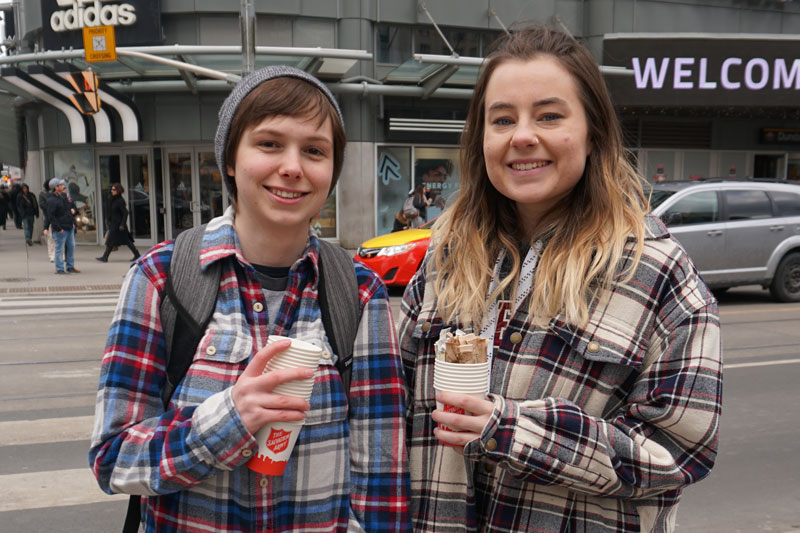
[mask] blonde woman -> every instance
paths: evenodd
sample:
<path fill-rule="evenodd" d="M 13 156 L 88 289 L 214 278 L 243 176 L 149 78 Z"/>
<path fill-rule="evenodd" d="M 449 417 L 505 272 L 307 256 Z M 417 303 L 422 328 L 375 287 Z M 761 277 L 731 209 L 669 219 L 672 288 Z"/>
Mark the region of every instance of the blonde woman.
<path fill-rule="evenodd" d="M 462 175 L 459 196 L 435 224 L 433 243 L 423 266 L 407 288 L 402 306 L 401 346 L 409 389 L 408 438 L 412 486 L 412 520 L 417 531 L 559 532 L 564 531 L 672 531 L 682 488 L 707 476 L 716 456 L 721 398 L 721 358 L 717 305 L 686 253 L 658 220 L 649 216 L 638 177 L 625 158 L 619 126 L 599 69 L 588 51 L 568 35 L 543 28 L 527 28 L 500 39 L 486 59 L 478 79 L 462 139 Z M 489 394 L 485 400 L 458 393 L 435 393 L 432 381 L 435 342 L 445 331 L 471 331 L 487 339 L 491 366 Z M 462 415 L 436 409 L 436 399 L 467 411 Z"/>

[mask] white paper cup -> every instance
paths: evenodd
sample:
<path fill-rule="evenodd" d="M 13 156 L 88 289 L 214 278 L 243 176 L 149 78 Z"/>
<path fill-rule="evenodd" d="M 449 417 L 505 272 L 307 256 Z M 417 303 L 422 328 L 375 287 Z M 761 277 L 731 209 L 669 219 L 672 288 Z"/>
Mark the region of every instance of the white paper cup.
<path fill-rule="evenodd" d="M 437 409 L 447 413 L 462 414 L 472 414 L 462 409 L 462 408 L 443 403 L 437 400 L 436 403 Z M 478 399 L 486 399 L 486 392 L 481 392 L 479 393 L 463 393 Z M 459 432 L 461 431 L 449 427 L 438 422 L 438 427 L 443 430 L 455 432 Z M 442 442 L 442 444 L 459 447 L 460 446 L 447 444 Z M 436 389 L 437 393 L 441 391 L 441 389 Z M 459 392 L 458 390 L 453 392 Z"/>
<path fill-rule="evenodd" d="M 313 377 L 307 380 L 300 380 L 284 383 L 275 387 L 272 391 L 275 394 L 285 395 L 303 398 L 308 401 L 310 399 L 313 389 L 314 379 Z"/>
<path fill-rule="evenodd" d="M 305 368 L 316 369 L 319 363 L 319 359 L 322 352 L 321 348 L 301 340 L 278 336 L 269 336 L 267 344 L 284 339 L 289 339 L 293 343 L 289 348 L 275 355 L 267 364 L 264 371 L 269 371 L 293 368 Z M 310 378 L 288 382 L 278 386 L 272 391 L 280 394 L 288 394 L 307 398 L 314 381 L 314 376 Z M 288 392 L 296 387 L 300 391 L 294 394 Z M 279 393 L 279 389 L 285 391 Z"/>
<path fill-rule="evenodd" d="M 247 467 L 254 471 L 267 475 L 278 476 L 282 475 L 284 471 L 300 432 L 303 426 L 303 422 L 274 422 L 263 427 L 254 435 L 258 443 L 258 452 L 247 463 Z"/>
<path fill-rule="evenodd" d="M 457 363 L 436 359 L 434 363 L 436 367 L 445 370 L 452 370 L 460 374 L 467 372 L 488 372 L 489 366 L 489 362 L 479 363 Z"/>
<path fill-rule="evenodd" d="M 297 357 L 304 358 L 317 359 L 322 352 L 321 348 L 311 343 L 299 339 L 284 337 L 285 336 L 270 335 L 267 340 L 267 344 L 280 340 L 290 340 L 292 344 L 283 353 L 291 353 Z"/>
<path fill-rule="evenodd" d="M 275 422 L 264 426 L 255 434 L 259 447 L 257 455 L 250 459 L 246 465 L 252 470 L 267 475 L 282 475 L 303 424 L 302 422 Z M 278 336 L 269 336 L 267 344 L 284 339 L 289 339 L 293 343 L 289 348 L 275 355 L 267 364 L 264 372 L 292 368 L 317 368 L 322 349 L 312 344 L 296 339 Z M 314 376 L 306 379 L 289 381 L 276 386 L 272 393 L 302 398 L 309 401 L 313 390 Z"/>
<path fill-rule="evenodd" d="M 485 399 L 488 392 L 489 362 L 473 364 L 450 363 L 436 359 L 434 366 L 434 388 L 436 392 L 454 392 L 469 395 L 478 399 Z M 459 414 L 469 414 L 464 409 L 443 403 L 436 400 L 437 409 L 445 412 Z M 458 431 L 442 424 L 438 424 L 439 428 L 448 431 Z"/>

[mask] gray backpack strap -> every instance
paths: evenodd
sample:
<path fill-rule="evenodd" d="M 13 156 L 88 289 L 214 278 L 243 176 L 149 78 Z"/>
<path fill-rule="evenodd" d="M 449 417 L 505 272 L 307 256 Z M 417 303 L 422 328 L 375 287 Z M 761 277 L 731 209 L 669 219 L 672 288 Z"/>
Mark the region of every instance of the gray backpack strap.
<path fill-rule="evenodd" d="M 320 277 L 318 288 L 323 324 L 330 343 L 338 357 L 337 366 L 343 382 L 345 392 L 349 395 L 353 355 L 353 348 L 360 320 L 360 308 L 359 289 L 353 260 L 347 251 L 340 247 L 326 241 L 320 240 Z"/>
<path fill-rule="evenodd" d="M 165 340 L 167 359 L 167 382 L 162 392 L 162 398 L 166 407 L 175 388 L 185 374 L 193 359 L 196 347 L 203 335 L 215 308 L 221 272 L 221 263 L 213 262 L 204 272 L 200 267 L 200 254 L 206 224 L 182 232 L 175 240 L 172 256 L 160 308 L 161 325 Z"/>

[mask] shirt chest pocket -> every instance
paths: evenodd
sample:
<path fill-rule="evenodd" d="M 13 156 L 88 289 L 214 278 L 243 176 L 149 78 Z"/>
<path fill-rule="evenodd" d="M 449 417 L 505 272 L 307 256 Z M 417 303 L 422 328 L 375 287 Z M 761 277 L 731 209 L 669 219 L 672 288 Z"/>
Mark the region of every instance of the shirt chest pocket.
<path fill-rule="evenodd" d="M 183 379 L 178 385 L 172 399 L 180 405 L 197 405 L 213 394 L 226 389 L 234 384 L 246 366 L 253 352 L 253 342 L 250 336 L 209 328 L 199 342 L 192 362 Z"/>
<path fill-rule="evenodd" d="M 597 330 L 593 333 L 586 329 L 570 328 L 560 324 L 550 328 L 555 335 L 554 345 L 562 343 L 563 347 L 560 358 L 560 367 L 570 372 L 558 372 L 558 376 L 552 381 L 557 395 L 573 401 L 589 413 L 598 416 L 606 416 L 624 403 L 646 358 L 646 348 L 640 341 L 641 337 L 637 335 L 626 326 L 617 328 L 611 323 L 605 323 L 601 332 Z"/>

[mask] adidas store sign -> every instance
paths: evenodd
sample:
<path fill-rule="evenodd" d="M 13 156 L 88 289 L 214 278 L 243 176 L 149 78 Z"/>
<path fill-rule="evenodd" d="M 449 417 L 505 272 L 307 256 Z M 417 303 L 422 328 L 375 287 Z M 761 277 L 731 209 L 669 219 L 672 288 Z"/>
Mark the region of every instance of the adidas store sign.
<path fill-rule="evenodd" d="M 67 9 L 54 11 L 50 17 L 50 28 L 56 32 L 61 32 L 81 29 L 85 27 L 108 26 L 129 26 L 134 24 L 137 20 L 135 7 L 128 3 L 112 3 L 107 0 L 57 0 L 58 7 Z"/>

